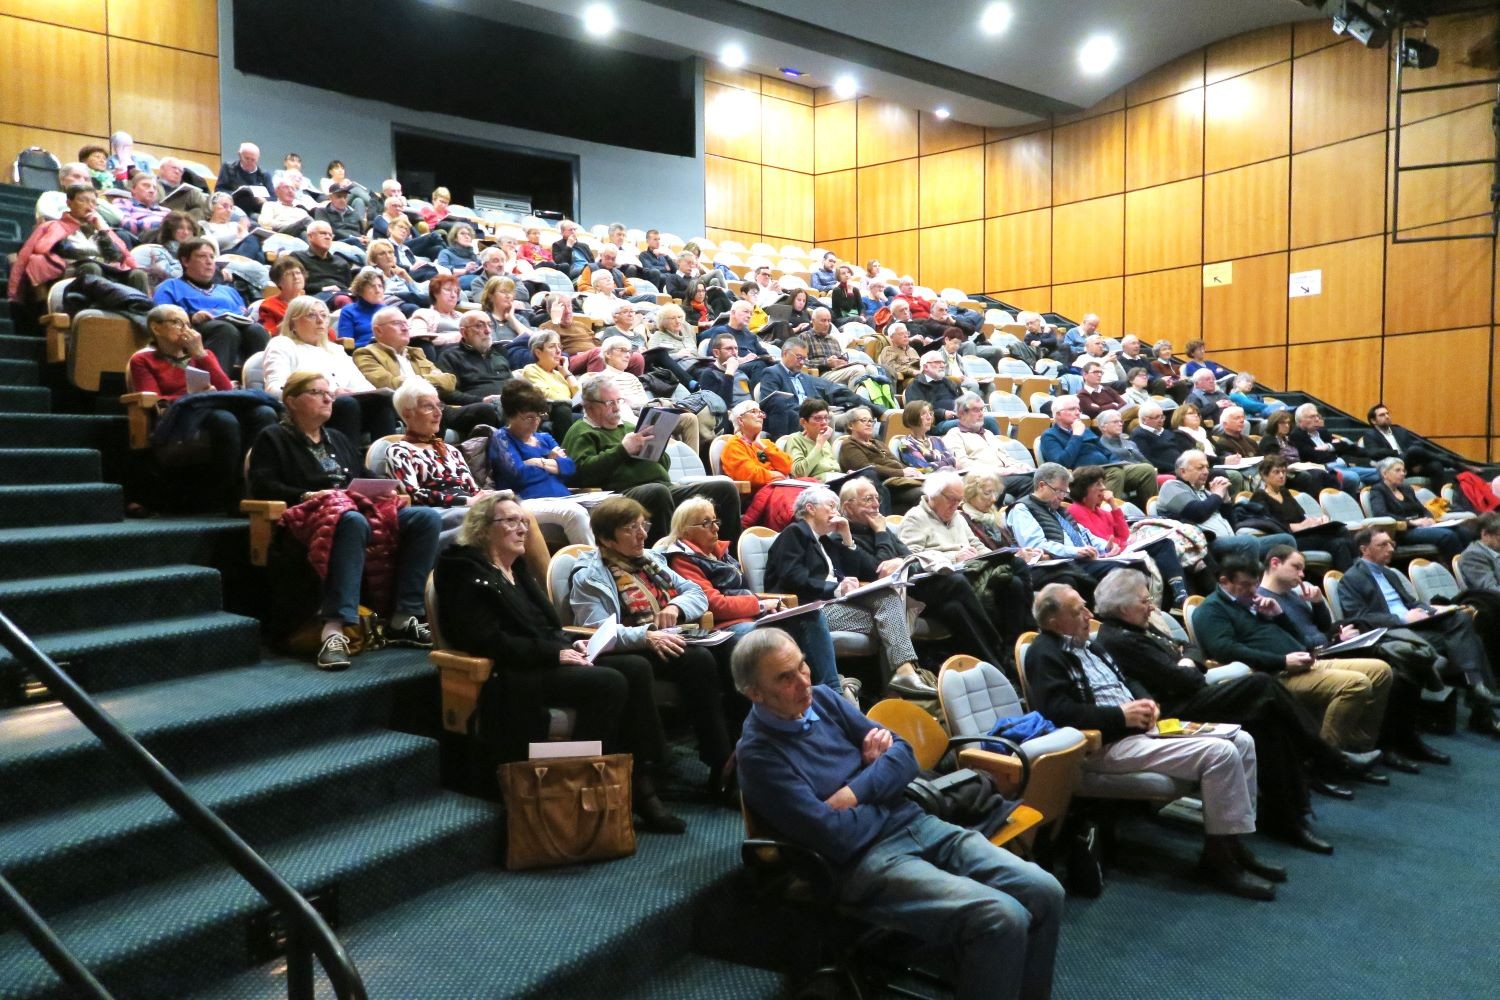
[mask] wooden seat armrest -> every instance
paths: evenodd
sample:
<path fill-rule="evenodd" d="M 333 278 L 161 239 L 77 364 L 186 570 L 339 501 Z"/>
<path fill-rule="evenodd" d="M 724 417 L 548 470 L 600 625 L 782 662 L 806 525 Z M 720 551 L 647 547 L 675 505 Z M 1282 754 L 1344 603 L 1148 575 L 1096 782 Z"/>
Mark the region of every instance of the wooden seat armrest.
<path fill-rule="evenodd" d="M 482 683 L 490 677 L 493 671 L 493 660 L 486 658 L 470 656 L 459 652 L 435 650 L 428 654 L 430 662 L 440 670 L 464 677 L 478 683 Z"/>
<path fill-rule="evenodd" d="M 591 636 L 597 631 L 597 628 L 584 626 L 570 625 L 566 625 L 561 628 L 564 632 L 586 637 Z"/>
<path fill-rule="evenodd" d="M 428 654 L 429 660 L 440 673 L 443 726 L 445 730 L 460 734 L 467 734 L 469 721 L 477 707 L 481 688 L 493 671 L 493 663 L 490 659 L 468 656 L 461 653 L 434 650 Z"/>
<path fill-rule="evenodd" d="M 996 753 L 982 748 L 971 747 L 959 750 L 958 759 L 959 765 L 988 773 L 995 781 L 999 791 L 1004 795 L 1013 797 L 1020 789 L 1020 782 L 1023 768 L 1021 762 L 1015 757 Z"/>
<path fill-rule="evenodd" d="M 339 344 L 347 352 L 352 353 L 355 349 L 355 342 L 353 338 L 344 337 L 339 339 Z"/>
<path fill-rule="evenodd" d="M 140 407 L 144 409 L 153 408 L 160 404 L 161 398 L 157 393 L 149 392 L 132 392 L 121 396 L 120 401 L 123 405 Z"/>
<path fill-rule="evenodd" d="M 151 427 L 157 408 L 161 401 L 158 394 L 151 392 L 136 392 L 122 395 L 119 400 L 126 410 L 129 444 L 132 449 L 141 450 L 150 446 Z"/>
<path fill-rule="evenodd" d="M 1030 806 L 1023 804 L 1017 806 L 1000 829 L 990 839 L 991 844 L 998 847 L 1004 847 L 1020 838 L 1029 831 L 1046 820 L 1042 812 Z"/>
<path fill-rule="evenodd" d="M 1101 731 L 1089 729 L 1080 730 L 1085 738 L 1085 754 L 1091 754 L 1098 751 L 1103 744 Z"/>
<path fill-rule="evenodd" d="M 794 594 L 766 592 L 762 592 L 755 595 L 761 599 L 777 599 L 781 601 L 784 607 L 789 609 L 798 606 L 798 597 Z"/>
<path fill-rule="evenodd" d="M 49 313 L 42 317 L 41 322 L 46 342 L 46 356 L 49 363 L 63 363 L 67 357 L 67 335 L 71 326 L 71 318 L 65 313 Z"/>
<path fill-rule="evenodd" d="M 569 487 L 569 494 L 581 494 L 597 492 L 601 492 L 601 489 L 596 487 Z"/>
<path fill-rule="evenodd" d="M 739 493 L 743 496 L 748 496 L 752 491 L 751 484 L 746 481 L 733 481 Z"/>
<path fill-rule="evenodd" d="M 252 565 L 265 566 L 268 559 L 269 545 L 274 527 L 286 510 L 287 504 L 281 501 L 253 500 L 241 500 L 240 510 L 249 516 L 250 540 L 250 560 Z"/>

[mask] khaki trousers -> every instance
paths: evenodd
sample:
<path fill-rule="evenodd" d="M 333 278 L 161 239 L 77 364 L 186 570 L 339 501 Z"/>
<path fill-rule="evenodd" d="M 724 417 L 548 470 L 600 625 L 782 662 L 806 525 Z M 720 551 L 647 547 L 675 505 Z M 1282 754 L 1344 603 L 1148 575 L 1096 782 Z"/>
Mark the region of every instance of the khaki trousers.
<path fill-rule="evenodd" d="M 1386 663 L 1373 659 L 1332 659 L 1315 661 L 1309 670 L 1299 673 L 1281 673 L 1280 680 L 1309 709 L 1323 718 L 1321 736 L 1324 741 L 1343 750 L 1361 752 L 1374 748 L 1378 739 L 1392 681 L 1392 671 Z"/>

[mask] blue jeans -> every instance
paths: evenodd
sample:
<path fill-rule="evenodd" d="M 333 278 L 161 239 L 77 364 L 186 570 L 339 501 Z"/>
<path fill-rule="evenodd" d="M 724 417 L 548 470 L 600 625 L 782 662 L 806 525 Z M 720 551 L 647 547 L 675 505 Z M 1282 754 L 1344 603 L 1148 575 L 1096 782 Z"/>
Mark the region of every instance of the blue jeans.
<path fill-rule="evenodd" d="M 1273 547 L 1284 544 L 1296 548 L 1296 541 L 1290 534 L 1276 533 L 1259 536 L 1237 535 L 1215 538 L 1210 544 L 1210 552 L 1216 557 L 1220 557 L 1230 552 L 1246 552 L 1262 560 Z"/>
<path fill-rule="evenodd" d="M 1381 480 L 1377 468 L 1369 467 L 1352 466 L 1341 459 L 1328 463 L 1328 467 L 1337 471 L 1347 479 L 1352 475 L 1358 478 L 1359 482 L 1366 486 L 1373 485 Z"/>
<path fill-rule="evenodd" d="M 791 637 L 803 653 L 809 667 L 813 683 L 827 686 L 835 691 L 839 690 L 839 680 L 837 672 L 835 652 L 831 635 L 822 611 L 818 609 L 815 613 L 801 615 L 779 623 L 779 627 Z M 729 626 L 728 630 L 739 636 L 749 633 L 757 627 L 757 622 L 749 621 Z"/>
<path fill-rule="evenodd" d="M 1432 525 L 1426 526 L 1410 527 L 1394 537 L 1402 544 L 1429 544 L 1438 548 L 1445 563 L 1450 562 L 1453 556 L 1463 551 L 1466 546 L 1466 542 L 1458 530 L 1451 526 Z"/>
<path fill-rule="evenodd" d="M 924 814 L 907 828 L 872 845 L 846 874 L 841 893 L 843 901 L 858 907 L 872 922 L 909 933 L 928 943 L 953 946 L 958 970 L 953 994 L 961 1000 L 1041 999 L 1050 995 L 1064 891 L 1055 878 L 1037 866 L 989 843 L 982 835 Z"/>
<path fill-rule="evenodd" d="M 396 612 L 419 616 L 425 611 L 424 592 L 426 579 L 435 562 L 442 517 L 434 508 L 409 506 L 398 512 L 399 535 L 394 582 L 394 608 Z M 336 619 L 348 623 L 357 623 L 365 555 L 371 529 L 365 517 L 356 511 L 347 511 L 341 517 L 335 529 L 323 591 L 321 615 L 326 619 Z"/>

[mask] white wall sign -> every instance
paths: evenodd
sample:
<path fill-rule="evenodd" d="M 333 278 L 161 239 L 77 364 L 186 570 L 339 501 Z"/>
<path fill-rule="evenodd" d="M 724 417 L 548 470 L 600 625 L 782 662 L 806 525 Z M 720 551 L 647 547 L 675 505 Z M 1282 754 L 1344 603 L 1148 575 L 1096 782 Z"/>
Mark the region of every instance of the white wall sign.
<path fill-rule="evenodd" d="M 1322 273 L 1320 269 L 1290 273 L 1289 278 L 1289 298 L 1321 295 L 1321 287 Z"/>

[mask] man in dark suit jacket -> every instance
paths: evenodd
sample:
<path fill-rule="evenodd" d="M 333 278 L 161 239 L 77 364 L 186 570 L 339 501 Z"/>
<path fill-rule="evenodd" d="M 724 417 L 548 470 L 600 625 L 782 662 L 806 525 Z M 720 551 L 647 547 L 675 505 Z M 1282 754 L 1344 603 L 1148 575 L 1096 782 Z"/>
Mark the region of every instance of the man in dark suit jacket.
<path fill-rule="evenodd" d="M 1166 427 L 1165 414 L 1158 405 L 1148 402 L 1140 406 L 1137 412 L 1139 425 L 1129 437 L 1159 474 L 1176 475 L 1176 459 L 1193 444 L 1183 436 Z"/>
<path fill-rule="evenodd" d="M 594 263 L 594 256 L 588 245 L 577 237 L 578 227 L 576 223 L 565 220 L 558 225 L 561 238 L 552 244 L 552 258 L 555 265 L 566 272 L 570 278 L 577 279 L 585 267 L 590 266 Z"/>
<path fill-rule="evenodd" d="M 800 338 L 792 337 L 783 342 L 780 362 L 767 366 L 762 370 L 756 383 L 762 408 L 766 412 L 765 433 L 775 439 L 798 430 L 798 407 L 805 398 L 821 398 L 840 411 L 861 405 L 869 408 L 878 421 L 884 417 L 886 409 L 858 395 L 846 387 L 810 374 L 802 369 L 808 349 Z M 772 396 L 779 392 L 788 395 Z"/>
<path fill-rule="evenodd" d="M 1352 464 L 1368 460 L 1368 455 L 1358 446 L 1324 432 L 1324 420 L 1314 404 L 1306 403 L 1297 407 L 1294 416 L 1296 426 L 1288 435 L 1289 444 L 1297 448 L 1300 461 L 1322 463 L 1344 476 L 1346 488 L 1350 478 L 1357 477 L 1362 485 L 1372 485 L 1379 480 L 1378 472 L 1372 467 Z"/>
<path fill-rule="evenodd" d="M 1056 725 L 1099 730 L 1104 747 L 1084 761 L 1084 769 L 1101 774 L 1155 773 L 1200 784 L 1206 841 L 1198 869 L 1210 881 L 1233 894 L 1264 900 L 1275 899 L 1273 882 L 1286 881 L 1286 870 L 1259 862 L 1240 838 L 1255 830 L 1256 764 L 1254 740 L 1243 729 L 1228 739 L 1209 737 L 1155 739 L 1148 735 L 1160 717 L 1160 708 L 1144 689 L 1130 680 L 1106 651 L 1090 640 L 1090 613 L 1079 592 L 1064 584 L 1047 584 L 1037 595 L 1032 608 L 1041 631 L 1024 660 L 1030 706 Z"/>
<path fill-rule="evenodd" d="M 223 163 L 215 184 L 215 191 L 223 191 L 231 193 L 237 206 L 253 217 L 257 214 L 265 200 L 274 197 L 275 186 L 270 175 L 259 166 L 260 150 L 254 143 L 245 142 L 239 146 L 237 160 Z M 248 192 L 236 193 L 237 189 L 249 186 L 262 188 L 266 193 L 264 197 Z"/>
<path fill-rule="evenodd" d="M 1466 613 L 1454 610 L 1435 618 L 1436 608 L 1417 599 L 1400 575 L 1389 568 L 1396 546 L 1389 532 L 1379 527 L 1365 527 L 1355 534 L 1354 541 L 1361 558 L 1344 574 L 1339 586 L 1341 609 L 1347 617 L 1358 618 L 1374 626 L 1411 628 L 1448 660 L 1444 678 L 1467 686 L 1465 697 L 1470 708 L 1469 727 L 1475 731 L 1500 736 L 1494 713 L 1494 674 L 1481 641 Z"/>
<path fill-rule="evenodd" d="M 1391 457 L 1402 458 L 1410 474 L 1430 479 L 1437 483 L 1451 482 L 1456 470 L 1445 463 L 1437 454 L 1420 444 L 1412 433 L 1404 428 L 1394 425 L 1388 408 L 1382 403 L 1376 403 L 1366 414 L 1371 427 L 1361 436 L 1360 445 L 1374 462 Z"/>

